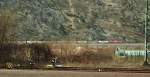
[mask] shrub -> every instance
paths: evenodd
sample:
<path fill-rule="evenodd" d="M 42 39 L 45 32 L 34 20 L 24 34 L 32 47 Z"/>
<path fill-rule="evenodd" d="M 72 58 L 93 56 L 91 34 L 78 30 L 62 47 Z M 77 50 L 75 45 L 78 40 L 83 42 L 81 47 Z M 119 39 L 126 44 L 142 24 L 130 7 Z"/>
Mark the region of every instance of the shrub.
<path fill-rule="evenodd" d="M 12 69 L 14 67 L 13 63 L 9 62 L 8 61 L 5 65 L 5 68 L 8 69 Z"/>

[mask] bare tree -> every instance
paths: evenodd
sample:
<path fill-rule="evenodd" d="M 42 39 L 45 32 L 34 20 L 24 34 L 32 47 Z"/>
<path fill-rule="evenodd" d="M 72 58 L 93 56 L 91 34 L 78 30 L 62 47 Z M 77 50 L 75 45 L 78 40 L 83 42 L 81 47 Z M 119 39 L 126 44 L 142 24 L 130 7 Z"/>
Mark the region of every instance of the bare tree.
<path fill-rule="evenodd" d="M 16 21 L 15 14 L 12 10 L 6 9 L 2 10 L 1 9 L 0 16 L 0 43 L 4 43 L 10 41 L 14 41 L 15 33 L 16 29 L 15 31 L 16 25 L 15 21 L 16 23 L 15 19 Z"/>

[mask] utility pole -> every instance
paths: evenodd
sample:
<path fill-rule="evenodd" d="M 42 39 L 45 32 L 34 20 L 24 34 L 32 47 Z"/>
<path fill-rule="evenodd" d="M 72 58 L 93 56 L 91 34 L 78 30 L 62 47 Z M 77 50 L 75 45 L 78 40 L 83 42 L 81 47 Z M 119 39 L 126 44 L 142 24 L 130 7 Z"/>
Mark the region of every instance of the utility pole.
<path fill-rule="evenodd" d="M 145 58 L 144 65 L 148 65 L 148 50 L 147 37 L 147 31 L 148 21 L 148 17 L 149 5 L 149 0 L 146 0 L 146 9 L 145 22 Z"/>

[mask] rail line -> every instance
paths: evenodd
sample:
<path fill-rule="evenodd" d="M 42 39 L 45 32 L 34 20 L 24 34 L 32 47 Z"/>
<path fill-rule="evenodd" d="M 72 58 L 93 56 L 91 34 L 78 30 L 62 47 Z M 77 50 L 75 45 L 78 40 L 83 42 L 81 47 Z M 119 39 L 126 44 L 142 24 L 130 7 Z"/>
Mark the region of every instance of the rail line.
<path fill-rule="evenodd" d="M 50 70 L 54 70 L 65 71 L 63 70 L 68 71 L 83 71 L 96 72 L 119 72 L 132 73 L 150 73 L 150 69 L 146 68 L 148 69 L 144 68 L 96 68 L 82 67 L 57 67 Z"/>
<path fill-rule="evenodd" d="M 101 68 L 87 67 L 62 67 L 48 68 L 36 68 L 32 67 L 34 68 L 13 68 L 16 69 L 26 69 L 35 70 L 33 69 L 40 70 L 48 70 L 63 71 L 72 71 L 87 72 L 117 72 L 132 73 L 150 73 L 150 68 L 149 67 L 147 68 Z"/>

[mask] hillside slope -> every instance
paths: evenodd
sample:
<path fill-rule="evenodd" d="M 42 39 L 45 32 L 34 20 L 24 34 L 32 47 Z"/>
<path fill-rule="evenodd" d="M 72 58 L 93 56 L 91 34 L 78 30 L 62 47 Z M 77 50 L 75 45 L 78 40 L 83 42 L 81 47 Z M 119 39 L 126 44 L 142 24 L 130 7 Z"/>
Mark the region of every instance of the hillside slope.
<path fill-rule="evenodd" d="M 144 29 L 145 11 L 144 11 L 146 7 L 145 4 L 146 4 L 145 0 L 0 0 L 0 10 L 7 9 L 11 9 L 16 14 L 16 18 L 17 18 L 16 22 L 18 26 L 17 36 L 18 36 L 17 40 L 54 40 L 52 41 L 59 40 L 87 40 L 91 41 L 96 40 L 120 40 L 128 42 L 144 42 Z"/>

